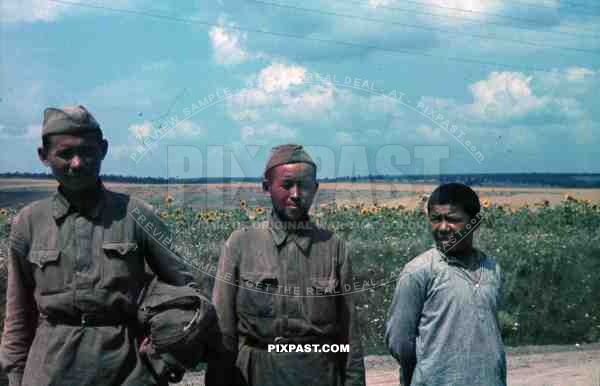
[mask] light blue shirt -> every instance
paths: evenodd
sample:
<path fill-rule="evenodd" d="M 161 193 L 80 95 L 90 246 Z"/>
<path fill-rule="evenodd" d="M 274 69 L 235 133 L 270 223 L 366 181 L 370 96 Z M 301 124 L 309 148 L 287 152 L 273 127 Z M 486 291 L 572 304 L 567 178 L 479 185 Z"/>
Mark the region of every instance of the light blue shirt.
<path fill-rule="evenodd" d="M 506 386 L 506 359 L 497 314 L 500 303 L 502 282 L 500 268 L 494 260 L 475 250 L 480 259 L 480 267 L 478 272 L 469 276 L 466 269 L 433 247 L 407 263 L 400 276 L 389 313 L 385 336 L 386 346 L 401 365 L 400 377 L 403 385 L 409 385 L 407 379 L 412 375 L 410 386 Z"/>

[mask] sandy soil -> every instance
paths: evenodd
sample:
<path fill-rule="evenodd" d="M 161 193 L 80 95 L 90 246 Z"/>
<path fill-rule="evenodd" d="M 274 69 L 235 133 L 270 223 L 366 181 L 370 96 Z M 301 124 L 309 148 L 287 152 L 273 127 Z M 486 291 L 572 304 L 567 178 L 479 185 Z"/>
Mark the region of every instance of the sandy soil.
<path fill-rule="evenodd" d="M 523 347 L 508 350 L 508 386 L 600 386 L 600 344 L 591 344 L 578 347 L 570 346 Z M 395 360 L 389 356 L 370 356 L 366 358 L 367 380 L 367 386 L 399 386 L 398 375 L 398 367 Z M 186 375 L 180 386 L 203 386 L 203 374 L 193 373 Z"/>
<path fill-rule="evenodd" d="M 182 192 L 187 205 L 202 207 L 222 207 L 237 206 L 240 200 L 248 200 L 250 206 L 261 205 L 270 205 L 270 202 L 262 192 L 259 184 L 210 184 L 186 185 L 182 190 L 180 185 L 150 185 L 119 183 L 106 183 L 107 187 L 116 191 L 127 193 L 145 200 L 158 196 L 164 196 L 169 192 Z M 423 205 L 422 196 L 432 191 L 435 185 L 378 183 L 322 183 L 315 201 L 315 206 L 328 204 L 334 202 L 340 205 L 363 203 L 367 205 L 375 203 L 396 206 L 400 204 L 412 208 Z M 527 204 L 531 206 L 546 200 L 552 205 L 558 204 L 567 194 L 580 199 L 588 199 L 596 203 L 600 203 L 600 189 L 531 188 L 521 187 L 481 187 L 476 189 L 482 200 L 488 199 L 494 204 L 509 207 L 520 207 Z M 0 179 L 0 207 L 18 206 L 49 196 L 56 189 L 56 182 L 50 180 Z"/>

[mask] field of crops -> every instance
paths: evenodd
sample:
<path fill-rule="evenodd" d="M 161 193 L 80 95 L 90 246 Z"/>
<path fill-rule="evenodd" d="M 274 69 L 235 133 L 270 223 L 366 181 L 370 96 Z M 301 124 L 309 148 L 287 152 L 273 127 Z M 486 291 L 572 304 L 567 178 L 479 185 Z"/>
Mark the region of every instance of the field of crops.
<path fill-rule="evenodd" d="M 573 344 L 600 340 L 600 303 L 597 298 L 600 291 L 600 208 L 597 202 L 565 195 L 560 202 L 552 205 L 546 200 L 529 203 L 519 208 L 503 206 L 489 199 L 481 199 L 485 215 L 475 237 L 476 245 L 500 262 L 505 278 L 504 309 L 500 314 L 505 342 L 510 345 L 533 344 Z M 368 354 L 384 353 L 383 334 L 386 315 L 394 290 L 394 281 L 386 280 L 409 260 L 432 246 L 426 217 L 420 205 L 409 208 L 402 205 L 342 204 L 319 204 L 313 213 L 314 220 L 322 226 L 334 230 L 349 243 L 357 283 L 370 283 L 355 295 L 365 349 Z M 175 235 L 178 244 L 196 258 L 216 263 L 222 243 L 234 229 L 264 220 L 269 214 L 268 208 L 253 206 L 241 199 L 235 207 L 224 209 L 196 209 L 180 204 L 172 196 L 162 195 L 147 198 Z M 2 246 L 2 269 L 5 273 L 6 242 L 10 221 L 17 210 L 3 207 L 0 211 L 0 242 Z M 206 291 L 210 293 L 213 277 L 197 270 L 197 277 Z"/>

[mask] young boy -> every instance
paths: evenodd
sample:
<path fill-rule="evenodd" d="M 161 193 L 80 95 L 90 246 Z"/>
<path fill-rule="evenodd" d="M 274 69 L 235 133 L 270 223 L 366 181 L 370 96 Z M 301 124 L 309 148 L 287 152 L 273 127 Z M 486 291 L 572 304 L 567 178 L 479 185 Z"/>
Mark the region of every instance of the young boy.
<path fill-rule="evenodd" d="M 506 360 L 497 315 L 501 297 L 501 275 L 499 266 L 495 261 L 473 247 L 473 233 L 484 215 L 480 211 L 479 198 L 473 190 L 463 184 L 451 183 L 438 186 L 431 195 L 427 205 L 428 216 L 436 246 L 408 262 L 400 275 L 386 326 L 385 339 L 387 347 L 400 364 L 400 381 L 403 386 L 435 385 L 506 386 Z"/>
<path fill-rule="evenodd" d="M 223 280 L 216 280 L 213 292 L 213 299 L 228 352 L 235 368 L 230 370 L 234 385 L 263 386 L 365 386 L 365 373 L 360 340 L 354 328 L 354 312 L 352 296 L 348 294 L 337 296 L 314 296 L 316 288 L 337 290 L 352 282 L 351 262 L 344 242 L 333 234 L 312 224 L 308 213 L 318 188 L 316 164 L 301 145 L 289 144 L 274 148 L 264 173 L 263 188 L 271 197 L 273 209 L 270 219 L 260 226 L 235 231 L 227 241 L 220 258 L 219 269 L 222 278 L 229 273 L 239 285 Z M 267 349 L 275 344 L 316 345 L 350 344 L 350 353 L 308 352 L 274 352 Z M 228 381 L 214 378 L 215 372 L 225 372 L 226 363 L 220 363 L 221 368 L 208 368 L 206 385 L 224 386 Z"/>

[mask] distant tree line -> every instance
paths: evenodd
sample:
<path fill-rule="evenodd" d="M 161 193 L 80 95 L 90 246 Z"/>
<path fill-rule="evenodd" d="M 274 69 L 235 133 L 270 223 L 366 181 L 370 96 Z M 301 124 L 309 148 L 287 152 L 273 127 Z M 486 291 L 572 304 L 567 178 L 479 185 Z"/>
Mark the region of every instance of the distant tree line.
<path fill-rule="evenodd" d="M 541 187 L 590 188 L 600 188 L 600 174 L 596 173 L 508 173 L 483 174 L 447 174 L 438 176 L 416 175 L 386 175 L 376 174 L 338 177 L 332 178 L 320 178 L 319 182 L 371 182 L 426 183 L 434 184 L 450 182 L 461 182 L 471 186 L 508 186 Z M 261 177 L 221 177 L 199 178 L 169 178 L 130 176 L 109 174 L 101 176 L 104 181 L 140 184 L 195 184 L 244 182 L 249 183 L 257 183 L 261 182 Z M 0 178 L 43 179 L 53 179 L 52 175 L 47 173 L 35 173 L 12 172 L 8 173 L 0 173 Z"/>

